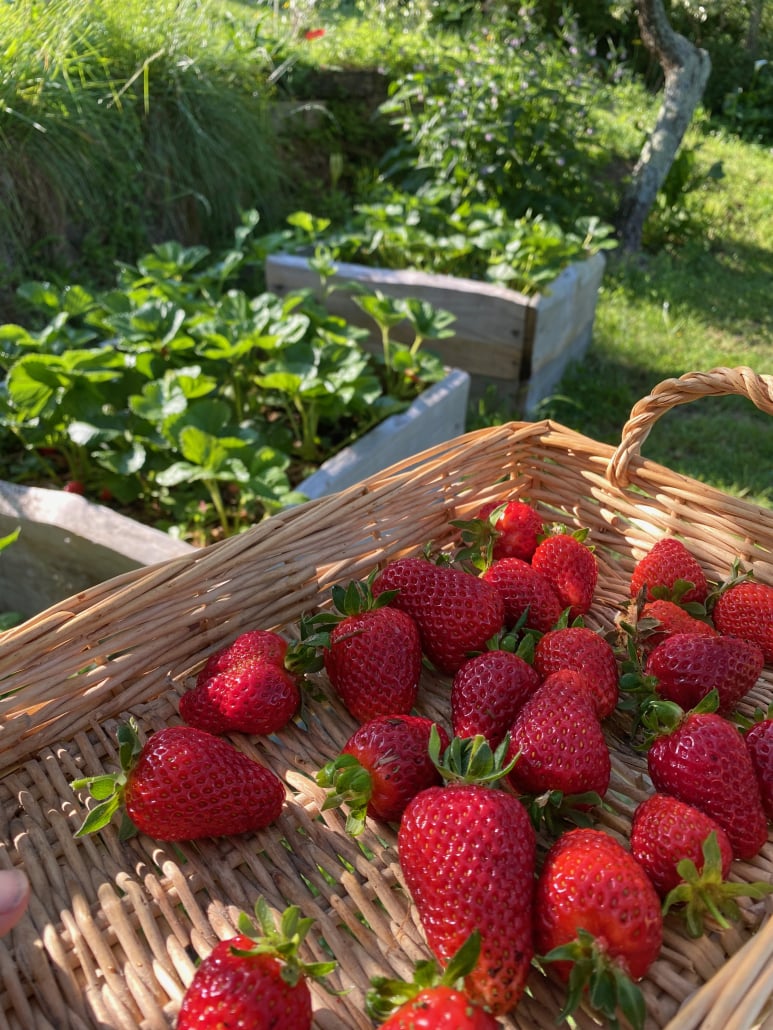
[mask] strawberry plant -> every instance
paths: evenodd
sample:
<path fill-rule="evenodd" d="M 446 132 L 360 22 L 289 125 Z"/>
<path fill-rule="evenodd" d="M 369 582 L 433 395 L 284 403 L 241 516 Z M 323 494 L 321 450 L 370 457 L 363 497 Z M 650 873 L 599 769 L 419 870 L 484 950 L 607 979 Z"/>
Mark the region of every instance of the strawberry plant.
<path fill-rule="evenodd" d="M 115 288 L 96 293 L 74 284 L 60 289 L 49 283 L 26 283 L 18 292 L 44 323 L 39 329 L 10 324 L 0 327 L 0 366 L 6 377 L 0 397 L 0 427 L 6 435 L 4 478 L 43 485 L 79 482 L 88 497 L 108 498 L 148 522 L 192 535 L 198 522 L 205 541 L 231 533 L 302 498 L 295 486 L 324 460 L 388 416 L 403 409 L 427 385 L 445 376 L 441 361 L 420 345 L 447 332 L 447 318 L 427 306 L 405 300 L 388 308 L 382 297 L 362 295 L 360 302 L 372 315 L 385 341 L 381 360 L 362 348 L 363 331 L 334 316 L 301 291 L 282 298 L 256 289 L 259 245 L 248 241 L 258 217 L 249 212 L 235 232 L 234 245 L 222 255 L 170 241 L 119 270 Z M 392 341 L 391 328 L 406 319 L 414 326 L 415 341 L 409 346 Z"/>

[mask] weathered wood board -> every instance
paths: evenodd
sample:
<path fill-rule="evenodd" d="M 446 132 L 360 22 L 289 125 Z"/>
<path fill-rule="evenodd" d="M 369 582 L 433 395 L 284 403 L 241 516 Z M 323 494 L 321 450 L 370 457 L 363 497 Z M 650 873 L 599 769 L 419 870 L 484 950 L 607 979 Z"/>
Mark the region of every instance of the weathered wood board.
<path fill-rule="evenodd" d="M 471 397 L 481 396 L 490 385 L 512 408 L 513 416 L 529 415 L 557 383 L 568 361 L 581 357 L 590 342 L 598 292 L 605 264 L 604 255 L 598 254 L 565 269 L 546 292 L 530 297 L 496 284 L 411 270 L 392 270 L 339 262 L 328 284 L 336 287 L 324 297 L 328 310 L 354 324 L 374 331 L 372 321 L 355 303 L 346 285 L 354 282 L 394 297 L 418 297 L 455 315 L 454 335 L 442 340 L 429 340 L 423 345 L 439 354 L 446 365 L 463 369 L 471 375 Z M 266 287 L 279 296 L 298 289 L 311 289 L 322 300 L 321 280 L 302 255 L 274 254 L 266 260 Z M 395 337 L 409 343 L 412 337 L 408 325 L 394 329 Z M 368 344 L 375 350 L 381 348 L 380 339 L 374 332 Z"/>

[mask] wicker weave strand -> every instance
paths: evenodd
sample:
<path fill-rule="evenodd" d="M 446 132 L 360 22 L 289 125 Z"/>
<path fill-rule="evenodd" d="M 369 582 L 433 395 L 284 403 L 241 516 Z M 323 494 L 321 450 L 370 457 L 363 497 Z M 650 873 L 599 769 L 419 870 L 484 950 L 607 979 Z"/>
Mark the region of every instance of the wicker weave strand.
<path fill-rule="evenodd" d="M 346 836 L 342 812 L 321 812 L 323 794 L 313 778 L 321 765 L 336 755 L 356 726 L 321 673 L 315 677 L 301 718 L 269 738 L 233 737 L 239 749 L 272 767 L 287 784 L 287 804 L 278 824 L 258 834 L 170 846 L 140 836 L 121 843 L 113 825 L 93 838 L 73 838 L 89 803 L 68 786 L 75 778 L 113 770 L 118 763 L 115 729 L 130 714 L 144 737 L 178 719 L 177 700 L 207 656 L 248 628 L 276 628 L 293 637 L 300 616 L 329 603 L 331 584 L 365 577 L 374 567 L 401 554 L 418 553 L 428 541 L 451 546 L 456 532 L 450 520 L 468 518 L 485 502 L 519 495 L 537 505 L 546 518 L 587 528 L 599 562 L 599 586 L 589 625 L 611 631 L 625 599 L 633 565 L 662 534 L 677 534 L 688 544 L 712 580 L 723 579 L 737 556 L 764 582 L 773 583 L 773 519 L 770 512 L 641 458 L 639 451 L 653 423 L 673 406 L 734 392 L 773 415 L 773 379 L 741 368 L 692 373 L 661 384 L 635 406 L 615 450 L 548 420 L 481 429 L 426 451 L 341 493 L 282 513 L 234 538 L 86 590 L 3 635 L 0 646 L 0 867 L 23 866 L 33 883 L 29 913 L 0 946 L 0 1030 L 169 1030 L 199 959 L 234 932 L 239 911 L 251 911 L 259 893 L 276 912 L 294 902 L 317 921 L 304 957 L 321 960 L 330 948 L 340 964 L 331 981 L 339 996 L 314 987 L 315 1030 L 369 1030 L 363 999 L 372 975 L 404 977 L 429 951 L 402 881 L 394 828 L 369 823 L 359 843 Z M 742 919 L 729 929 L 692 941 L 675 919 L 668 918 L 663 951 L 642 984 L 648 1011 L 647 1030 L 772 1030 L 768 1008 L 773 972 L 773 924 L 766 903 L 741 899 Z M 612 782 L 599 824 L 625 843 L 635 807 L 651 790 L 644 757 L 630 746 L 626 718 L 616 713 L 605 726 L 612 758 Z M 554 1025 L 565 995 L 562 984 L 534 970 L 525 996 L 502 1030 L 546 1030 Z M 448 724 L 448 679 L 424 672 L 417 710 Z M 745 881 L 773 879 L 773 840 L 752 861 L 735 864 L 734 875 Z M 773 701 L 773 670 L 767 669 L 741 707 L 747 715 Z M 583 1030 L 599 1027 L 590 1013 L 579 1011 L 576 1024 Z"/>

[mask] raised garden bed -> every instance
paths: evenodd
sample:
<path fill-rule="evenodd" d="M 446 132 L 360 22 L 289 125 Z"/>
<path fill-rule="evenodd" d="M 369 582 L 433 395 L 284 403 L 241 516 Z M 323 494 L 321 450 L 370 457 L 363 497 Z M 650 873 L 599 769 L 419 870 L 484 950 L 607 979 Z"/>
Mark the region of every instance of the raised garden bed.
<path fill-rule="evenodd" d="M 540 402 L 554 390 L 569 362 L 583 358 L 591 340 L 598 294 L 606 262 L 601 252 L 566 267 L 545 291 L 529 296 L 493 283 L 409 270 L 392 270 L 340 262 L 326 285 L 338 287 L 324 299 L 330 311 L 365 329 L 373 325 L 353 301 L 346 283 L 359 283 L 393 297 L 416 296 L 455 315 L 454 336 L 426 343 L 447 365 L 466 370 L 471 376 L 471 397 L 481 396 L 490 385 L 512 407 L 513 417 L 530 417 Z M 278 252 L 266 260 L 266 289 L 279 295 L 306 287 L 321 297 L 320 278 L 303 257 Z M 379 341 L 373 336 L 370 346 L 379 347 Z M 397 326 L 393 335 L 400 340 L 400 330 Z"/>
<path fill-rule="evenodd" d="M 0 480 L 0 536 L 20 528 L 19 538 L 0 555 L 0 611 L 14 611 L 28 617 L 88 588 L 126 572 L 194 551 L 192 546 L 165 533 L 126 517 L 105 506 L 93 503 L 81 496 L 60 490 L 21 486 Z"/>
<path fill-rule="evenodd" d="M 21 528 L 19 538 L 0 555 L 0 612 L 14 611 L 26 618 L 88 588 L 129 571 L 190 552 L 193 546 L 76 494 L 54 489 L 20 486 L 0 480 L 0 537 Z M 427 388 L 405 411 L 389 417 L 352 445 L 326 461 L 297 488 L 310 499 L 316 499 L 349 486 L 423 450 L 464 433 L 470 380 L 466 372 L 450 368 L 445 379 Z"/>

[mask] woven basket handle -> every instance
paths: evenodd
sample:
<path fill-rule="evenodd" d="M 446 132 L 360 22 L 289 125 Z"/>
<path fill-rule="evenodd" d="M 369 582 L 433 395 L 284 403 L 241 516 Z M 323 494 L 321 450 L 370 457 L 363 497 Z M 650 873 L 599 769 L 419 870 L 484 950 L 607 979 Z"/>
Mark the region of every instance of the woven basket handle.
<path fill-rule="evenodd" d="M 660 382 L 649 395 L 637 402 L 632 409 L 629 419 L 623 428 L 621 441 L 611 459 L 607 471 L 607 478 L 614 487 L 623 488 L 630 482 L 629 467 L 632 458 L 640 456 L 640 450 L 654 424 L 665 412 L 678 405 L 688 403 L 703 397 L 736 394 L 746 397 L 764 412 L 773 415 L 773 376 L 757 374 L 747 366 L 733 368 L 717 367 L 705 372 L 692 372 Z"/>

